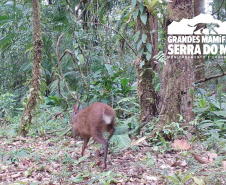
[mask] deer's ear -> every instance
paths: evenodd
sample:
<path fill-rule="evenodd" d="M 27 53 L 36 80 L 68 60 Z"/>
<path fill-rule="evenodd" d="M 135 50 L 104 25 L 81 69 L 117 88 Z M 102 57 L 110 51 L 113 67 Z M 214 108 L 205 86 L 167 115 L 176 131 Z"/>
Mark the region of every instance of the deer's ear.
<path fill-rule="evenodd" d="M 73 113 L 77 113 L 78 112 L 78 108 L 74 103 L 73 108 Z"/>
<path fill-rule="evenodd" d="M 78 111 L 81 111 L 83 109 L 82 105 L 79 105 Z"/>

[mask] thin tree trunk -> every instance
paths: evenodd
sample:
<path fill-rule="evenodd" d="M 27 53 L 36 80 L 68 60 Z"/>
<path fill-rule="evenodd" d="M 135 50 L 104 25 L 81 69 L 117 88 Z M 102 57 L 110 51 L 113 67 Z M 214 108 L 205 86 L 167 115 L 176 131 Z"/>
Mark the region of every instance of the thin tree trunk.
<path fill-rule="evenodd" d="M 179 115 L 182 115 L 186 122 L 192 121 L 194 118 L 194 114 L 192 110 L 193 106 L 193 98 L 190 92 L 191 88 L 193 88 L 192 84 L 193 80 L 192 61 L 191 59 L 181 58 L 167 58 L 167 62 L 163 70 L 163 74 L 161 94 L 161 109 L 160 113 L 161 117 L 160 122 L 161 125 L 169 124 L 172 122 L 179 122 Z M 193 17 L 193 10 L 194 4 L 193 6 L 192 0 L 175 0 L 171 3 L 169 3 L 169 18 L 168 23 L 175 21 L 180 21 L 184 18 L 188 19 Z M 166 54 L 168 50 L 168 43 L 166 43 Z"/>
<path fill-rule="evenodd" d="M 205 58 L 198 57 L 193 59 L 194 73 L 194 77 L 195 81 L 197 81 L 205 78 L 205 70 L 204 66 L 205 62 Z M 201 13 L 205 13 L 205 7 L 204 5 L 205 1 L 203 0 L 194 0 L 194 16 L 198 16 Z M 203 50 L 203 44 L 200 39 L 200 46 L 202 52 Z M 203 82 L 202 87 L 204 87 L 204 83 Z"/>
<path fill-rule="evenodd" d="M 40 79 L 41 73 L 40 75 L 42 56 L 42 38 L 41 31 L 40 16 L 40 12 L 39 1 L 37 0 L 32 0 L 33 10 L 33 16 L 34 36 L 33 35 L 34 43 L 34 60 L 32 72 L 32 79 L 28 97 L 27 104 L 24 111 L 19 129 L 19 135 L 26 136 L 29 130 L 29 127 L 31 123 L 36 104 L 37 104 L 37 100 L 40 95 L 40 89 L 39 91 L 40 85 Z"/>
<path fill-rule="evenodd" d="M 147 15 L 147 21 L 145 26 L 138 15 L 137 22 L 137 31 L 140 31 L 140 35 L 138 41 L 140 41 L 142 37 L 142 33 L 147 35 L 146 43 L 143 43 L 139 49 L 138 52 L 139 54 L 143 48 L 144 50 L 143 55 L 139 56 L 138 54 L 135 64 L 137 75 L 138 80 L 137 83 L 137 87 L 139 99 L 139 103 L 141 108 L 140 119 L 140 121 L 147 122 L 151 121 L 156 114 L 157 116 L 157 95 L 154 88 L 153 82 L 154 74 L 153 69 L 155 65 L 154 62 L 154 58 L 153 58 L 158 52 L 158 31 L 157 33 L 158 27 L 157 20 L 154 15 L 153 15 L 146 10 L 144 8 L 144 11 Z M 151 57 L 148 61 L 144 52 L 148 51 L 146 47 L 148 42 L 152 45 Z M 154 33 L 151 31 L 155 30 L 155 32 Z"/>

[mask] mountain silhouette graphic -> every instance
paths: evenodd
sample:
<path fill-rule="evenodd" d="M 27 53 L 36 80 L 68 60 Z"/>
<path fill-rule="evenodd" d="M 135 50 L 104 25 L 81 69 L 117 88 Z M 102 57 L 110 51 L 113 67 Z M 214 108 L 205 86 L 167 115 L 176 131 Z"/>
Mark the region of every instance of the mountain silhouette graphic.
<path fill-rule="evenodd" d="M 194 35 L 199 34 L 210 35 L 208 34 L 215 35 L 226 35 L 226 22 L 223 22 L 223 23 L 219 20 L 214 19 L 210 14 L 199 14 L 199 15 L 195 17 L 192 19 L 183 19 L 179 22 L 173 21 L 168 27 L 168 35 Z"/>

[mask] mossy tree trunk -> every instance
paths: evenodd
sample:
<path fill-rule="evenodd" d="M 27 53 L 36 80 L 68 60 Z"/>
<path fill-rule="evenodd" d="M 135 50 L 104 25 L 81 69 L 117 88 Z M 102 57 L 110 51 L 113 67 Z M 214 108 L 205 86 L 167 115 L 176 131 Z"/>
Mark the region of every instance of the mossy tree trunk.
<path fill-rule="evenodd" d="M 137 87 L 139 99 L 139 103 L 141 108 L 140 119 L 140 121 L 144 122 L 148 122 L 152 120 L 154 116 L 158 114 L 157 111 L 157 95 L 155 91 L 153 81 L 154 75 L 153 68 L 156 66 L 154 62 L 154 58 L 153 58 L 158 52 L 158 25 L 156 17 L 149 12 L 147 8 L 148 7 L 144 7 L 143 13 L 146 14 L 147 18 L 146 24 L 141 20 L 141 16 L 137 16 L 137 29 L 140 33 L 138 40 L 138 45 L 141 40 L 143 40 L 142 44 L 141 45 L 138 50 L 138 55 L 135 64 L 137 75 L 138 80 L 137 81 Z M 143 38 L 146 37 L 146 39 Z"/>
<path fill-rule="evenodd" d="M 24 111 L 18 133 L 22 136 L 26 136 L 29 130 L 29 126 L 30 126 L 35 108 L 37 103 L 37 99 L 39 98 L 40 94 L 40 83 L 41 71 L 42 51 L 42 38 L 41 31 L 40 16 L 40 12 L 39 1 L 37 0 L 32 0 L 33 10 L 33 28 L 34 34 L 33 32 L 34 46 L 34 60 L 32 72 L 32 79 L 29 91 L 29 95 L 28 97 L 27 104 Z"/>
<path fill-rule="evenodd" d="M 193 80 L 192 59 L 186 58 L 181 58 L 167 58 L 167 62 L 163 70 L 163 74 L 161 94 L 161 109 L 160 114 L 161 116 L 160 123 L 162 126 L 168 124 L 172 122 L 179 122 L 179 115 L 182 115 L 186 122 L 192 121 L 194 118 L 194 114 L 192 110 L 193 106 L 193 97 L 190 91 L 193 87 L 192 84 Z M 194 6 L 192 0 L 175 0 L 168 4 L 169 11 L 168 24 L 174 21 L 180 22 L 184 18 L 188 19 L 192 18 L 194 14 L 193 12 Z M 168 43 L 166 43 L 166 54 L 168 50 Z"/>

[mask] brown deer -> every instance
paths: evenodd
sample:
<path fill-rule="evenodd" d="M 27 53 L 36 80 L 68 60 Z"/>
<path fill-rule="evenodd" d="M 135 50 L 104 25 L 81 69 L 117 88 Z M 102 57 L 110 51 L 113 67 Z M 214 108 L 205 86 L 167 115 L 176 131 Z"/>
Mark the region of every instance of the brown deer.
<path fill-rule="evenodd" d="M 88 142 L 91 137 L 99 143 L 103 145 L 104 149 L 104 164 L 103 168 L 106 168 L 106 164 L 108 149 L 108 142 L 112 136 L 115 130 L 114 125 L 115 127 L 115 113 L 112 107 L 100 102 L 96 102 L 84 109 L 80 109 L 75 105 L 73 105 L 73 109 L 71 121 L 73 125 L 73 136 L 75 140 L 77 136 L 84 138 L 84 142 L 82 148 L 82 156 L 83 156 L 85 148 L 86 148 Z M 103 136 L 103 132 L 109 132 L 110 134 L 107 141 Z"/>

